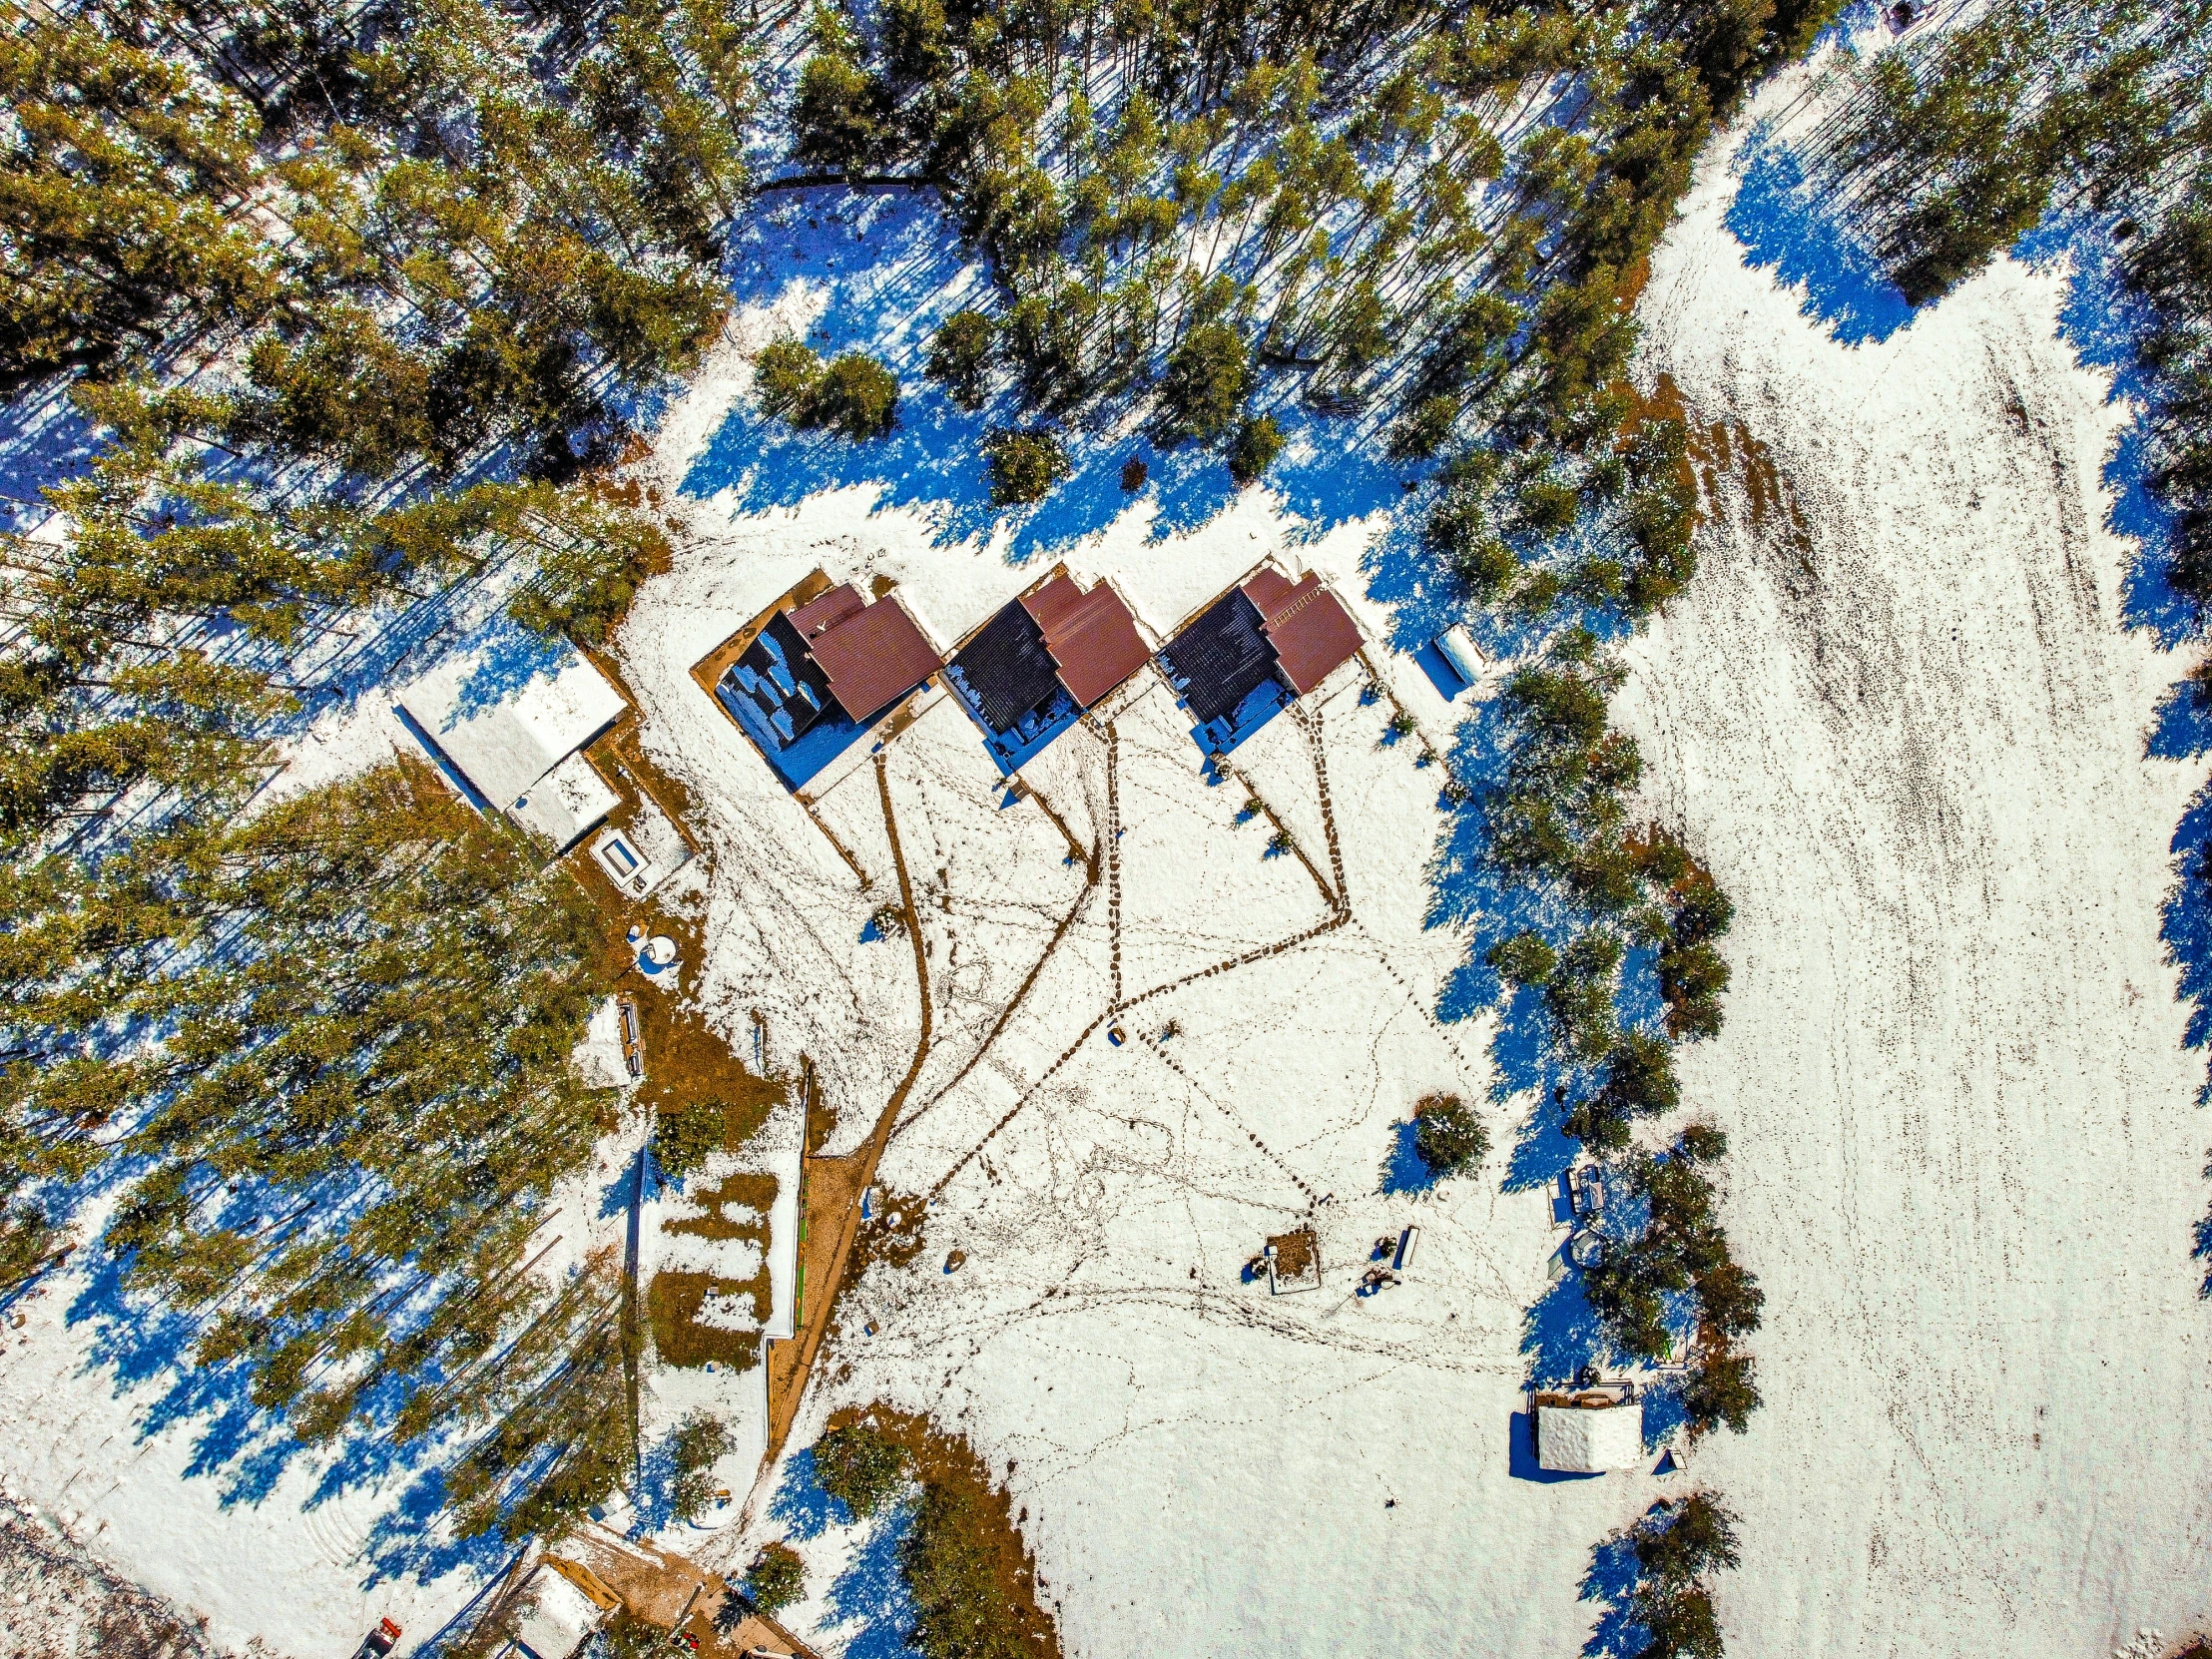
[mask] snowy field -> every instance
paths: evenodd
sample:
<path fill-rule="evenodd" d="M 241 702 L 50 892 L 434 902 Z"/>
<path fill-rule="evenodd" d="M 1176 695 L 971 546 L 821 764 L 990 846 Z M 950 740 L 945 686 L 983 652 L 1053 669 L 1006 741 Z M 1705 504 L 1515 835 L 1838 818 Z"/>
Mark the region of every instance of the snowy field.
<path fill-rule="evenodd" d="M 1236 752 L 1237 778 L 1214 782 L 1151 672 L 1023 774 L 1102 863 L 1094 879 L 1035 804 L 1009 798 L 964 713 L 941 697 L 884 752 L 826 792 L 812 821 L 690 675 L 691 666 L 806 573 L 887 578 L 934 638 L 949 645 L 1050 566 L 1114 577 L 1156 639 L 1266 555 L 1324 572 L 1359 613 L 1390 692 L 1446 754 L 1471 700 L 1448 706 L 1406 653 L 1443 620 L 1388 552 L 1396 480 L 1354 455 L 1328 491 L 1309 434 L 1295 440 L 1279 490 L 1222 497 L 1166 468 L 1153 498 L 997 532 L 949 484 L 925 409 L 893 485 L 856 473 L 809 494 L 804 454 L 763 451 L 743 397 L 751 353 L 781 325 L 853 324 L 852 290 L 798 277 L 757 294 L 645 463 L 680 523 L 678 568 L 643 589 L 620 646 L 650 752 L 689 787 L 710 858 L 700 993 L 734 1039 L 762 1020 L 772 1066 L 814 1058 L 848 1151 L 912 1063 L 924 1022 L 910 951 L 867 935 L 868 914 L 897 891 L 881 799 L 888 792 L 928 943 L 930 1044 L 879 1180 L 932 1199 L 920 1261 L 858 1281 L 792 1443 L 741 1523 L 668 1540 L 716 1566 L 789 1534 L 813 1570 L 795 1625 L 852 1659 L 889 1654 L 902 1618 L 886 1525 L 836 1526 L 803 1448 L 833 1407 L 881 1397 L 957 1425 L 1008 1480 L 1070 1654 L 1572 1653 L 1597 1617 L 1581 1589 L 1595 1543 L 1686 1477 L 1538 1478 L 1513 1434 L 1555 1234 L 1543 1190 L 1504 1179 L 1527 1100 L 1493 1101 L 1490 1020 L 1439 1021 L 1468 939 L 1435 924 L 1441 782 L 1350 668 Z M 1767 1408 L 1691 1462 L 1743 1515 L 1744 1565 L 1718 1588 L 1736 1654 L 2103 1653 L 2145 1623 L 2179 1632 L 2206 1614 L 2212 1432 L 2191 1233 L 2205 1206 L 2202 1077 L 2158 931 L 2174 837 L 2202 769 L 2144 755 L 2177 664 L 2130 626 L 2129 542 L 2107 531 L 2101 467 L 2127 416 L 2060 335 L 2066 274 L 2003 263 L 1913 321 L 1838 322 L 1803 255 L 1746 260 L 1737 131 L 1711 156 L 1644 292 L 1642 376 L 1671 375 L 1697 417 L 1763 443 L 1804 523 L 1752 504 L 1730 464 L 1691 592 L 1631 648 L 1619 714 L 1645 749 L 1649 797 L 1736 900 L 1726 1032 L 1683 1056 L 1689 1109 L 1731 1132 L 1726 1222 L 1769 1297 L 1755 1352 Z M 398 1469 L 345 1477 L 261 1453 L 158 1365 L 118 1383 L 103 1285 L 71 1273 L 0 1332 L 0 1471 L 16 1494 L 239 1648 L 338 1655 L 382 1614 L 429 1634 L 501 1563 L 443 1548 Z M 1481 1175 L 1428 1187 L 1404 1146 L 1412 1102 L 1438 1088 L 1481 1102 L 1495 1147 Z M 664 1378 L 654 1420 L 711 1402 L 761 1444 L 761 1375 Z M 1278 1297 L 1246 1273 L 1267 1238 L 1302 1224 L 1320 1239 L 1322 1288 Z M 911 259 L 862 265 L 911 334 L 927 237 L 889 216 Z M 363 702 L 303 764 L 325 777 L 395 741 Z M 1422 1243 L 1402 1287 L 1355 1295 L 1376 1240 L 1415 1223 Z M 1789 76 L 1752 113 L 1783 110 L 1803 83 Z M 1305 855 L 1267 853 L 1274 821 Z"/>
<path fill-rule="evenodd" d="M 1769 1297 L 1755 1344 L 1767 1404 L 1744 1439 L 1722 1436 L 1698 1467 L 1742 1508 L 1745 1561 L 1719 1590 L 1733 1650 L 1750 1654 L 2103 1653 L 2144 1624 L 2178 1632 L 2212 1614 L 2212 1395 L 2191 1231 L 2205 1210 L 2203 1076 L 2158 936 L 2173 837 L 2202 768 L 2142 757 L 2176 664 L 2123 624 L 2131 543 L 2107 533 L 2099 469 L 2126 414 L 2055 336 L 2064 276 L 2003 262 L 1889 338 L 1839 346 L 1741 254 L 1720 220 L 1734 179 L 1714 158 L 1643 298 L 1646 364 L 1672 374 L 1694 407 L 1740 420 L 1769 447 L 1808 519 L 1808 552 L 1752 528 L 1744 512 L 1703 540 L 1698 582 L 1634 650 L 1621 715 L 1645 749 L 1652 791 L 1737 902 L 1726 1032 L 1684 1056 L 1685 1095 L 1731 1131 L 1729 1230 Z"/>

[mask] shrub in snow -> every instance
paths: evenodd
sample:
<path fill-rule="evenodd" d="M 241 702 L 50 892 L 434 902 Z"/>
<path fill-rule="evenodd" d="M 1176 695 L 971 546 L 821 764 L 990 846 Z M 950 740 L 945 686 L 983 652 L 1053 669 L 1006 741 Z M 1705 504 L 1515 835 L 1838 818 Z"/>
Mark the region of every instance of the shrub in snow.
<path fill-rule="evenodd" d="M 1272 415 L 1245 418 L 1229 451 L 1229 466 L 1233 479 L 1241 486 L 1257 481 L 1274 462 L 1284 445 L 1285 439 L 1278 422 Z"/>
<path fill-rule="evenodd" d="M 798 1552 L 783 1542 L 774 1542 L 765 1546 L 755 1558 L 743 1581 L 743 1594 L 755 1607 L 772 1616 L 803 1597 L 805 1582 L 805 1564 Z"/>
<path fill-rule="evenodd" d="M 1540 935 L 1531 930 L 1523 930 L 1491 947 L 1484 960 L 1508 983 L 1516 986 L 1545 984 L 1549 979 L 1557 962 L 1556 954 Z"/>
<path fill-rule="evenodd" d="M 832 1429 L 820 1438 L 814 1450 L 816 1476 L 825 1491 L 841 1502 L 856 1518 L 871 1515 L 902 1487 L 907 1475 L 907 1454 L 901 1446 L 875 1426 L 863 1421 Z"/>
<path fill-rule="evenodd" d="M 993 501 L 1001 505 L 1030 504 L 1043 498 L 1059 480 L 1067 475 L 1070 465 L 1066 451 L 1058 439 L 1049 432 L 1002 430 L 993 433 L 985 442 Z"/>
<path fill-rule="evenodd" d="M 972 411 L 981 407 L 987 395 L 987 373 L 997 335 L 997 323 L 986 313 L 970 309 L 959 311 L 944 320 L 932 336 L 925 367 L 928 378 L 945 386 L 955 403 Z"/>
<path fill-rule="evenodd" d="M 1438 1094 L 1426 1097 L 1417 1105 L 1414 1123 L 1415 1148 L 1424 1163 L 1438 1176 L 1453 1177 L 1478 1166 L 1490 1147 L 1487 1132 L 1473 1112 L 1456 1095 Z"/>
<path fill-rule="evenodd" d="M 901 936 L 907 927 L 905 913 L 900 906 L 893 904 L 884 904 L 871 913 L 868 925 L 877 933 L 885 937 Z"/>

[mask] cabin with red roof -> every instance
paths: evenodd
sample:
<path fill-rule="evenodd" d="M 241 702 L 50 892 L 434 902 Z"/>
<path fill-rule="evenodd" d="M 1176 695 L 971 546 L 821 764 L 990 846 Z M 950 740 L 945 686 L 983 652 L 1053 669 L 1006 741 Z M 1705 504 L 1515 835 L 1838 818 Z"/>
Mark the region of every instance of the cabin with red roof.
<path fill-rule="evenodd" d="M 1003 774 L 1010 775 L 1145 665 L 1151 653 L 1127 604 L 1110 584 L 1102 579 L 1086 591 L 1061 569 L 998 611 L 955 651 L 945 668 L 945 680 L 983 732 L 986 748 Z"/>
<path fill-rule="evenodd" d="M 1365 641 L 1352 614 L 1316 573 L 1295 580 L 1266 564 L 1192 619 L 1159 654 L 1158 663 L 1181 704 L 1197 723 L 1192 736 L 1209 755 L 1225 754 L 1243 742 L 1290 702 L 1314 690 L 1358 653 Z"/>
<path fill-rule="evenodd" d="M 720 704 L 753 741 L 788 788 L 797 791 L 940 669 L 940 655 L 894 595 L 868 600 L 850 583 L 838 584 L 772 613 L 713 683 Z"/>

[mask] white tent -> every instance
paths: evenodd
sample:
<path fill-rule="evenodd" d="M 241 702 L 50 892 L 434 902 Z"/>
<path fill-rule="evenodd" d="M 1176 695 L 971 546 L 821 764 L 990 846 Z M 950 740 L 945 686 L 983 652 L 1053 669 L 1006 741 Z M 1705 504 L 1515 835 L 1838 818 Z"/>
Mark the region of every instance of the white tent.
<path fill-rule="evenodd" d="M 623 713 L 627 705 L 612 685 L 583 656 L 564 646 L 556 666 L 508 689 L 486 684 L 487 666 L 468 658 L 442 665 L 403 690 L 398 704 L 489 803 L 506 810 L 569 755 L 592 740 Z"/>
<path fill-rule="evenodd" d="M 1540 1405 L 1536 1408 L 1538 1462 L 1543 1469 L 1559 1472 L 1595 1473 L 1639 1465 L 1644 1458 L 1641 1402 L 1631 1401 L 1608 1407 Z"/>

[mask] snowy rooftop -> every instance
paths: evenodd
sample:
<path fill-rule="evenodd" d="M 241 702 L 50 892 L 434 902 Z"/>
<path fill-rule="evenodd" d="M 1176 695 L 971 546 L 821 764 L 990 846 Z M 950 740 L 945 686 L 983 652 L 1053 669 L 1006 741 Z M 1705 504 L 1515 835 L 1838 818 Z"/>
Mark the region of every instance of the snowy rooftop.
<path fill-rule="evenodd" d="M 515 670 L 474 654 L 439 666 L 401 691 L 397 704 L 488 803 L 510 809 L 562 761 L 614 722 L 627 708 L 622 696 L 592 664 L 564 645 Z"/>
<path fill-rule="evenodd" d="M 1556 1472 L 1595 1473 L 1639 1466 L 1644 1458 L 1642 1404 L 1636 1400 L 1608 1406 L 1538 1404 L 1535 1413 L 1539 1463 L 1542 1468 Z"/>

